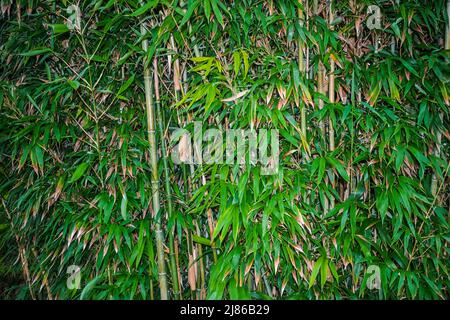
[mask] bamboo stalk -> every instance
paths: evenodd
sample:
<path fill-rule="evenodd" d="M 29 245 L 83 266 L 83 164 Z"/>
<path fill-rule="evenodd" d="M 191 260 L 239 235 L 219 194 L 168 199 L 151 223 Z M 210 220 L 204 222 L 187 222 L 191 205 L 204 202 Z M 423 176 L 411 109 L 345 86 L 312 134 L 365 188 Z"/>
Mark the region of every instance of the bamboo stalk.
<path fill-rule="evenodd" d="M 326 79 L 326 71 L 322 61 L 319 59 L 318 71 L 317 80 L 317 90 L 321 95 L 326 96 L 326 86 L 327 88 Z M 319 126 L 322 137 L 326 138 L 326 131 L 324 121 L 320 119 Z M 319 14 L 318 0 L 314 0 L 313 8 L 315 16 Z M 329 206 L 328 198 L 324 196 L 324 212 L 328 212 Z M 319 110 L 322 110 L 324 107 L 324 102 L 322 98 L 319 98 L 318 105 Z M 324 182 L 327 183 L 327 177 Z"/>
<path fill-rule="evenodd" d="M 446 50 L 450 50 L 450 14 L 450 0 L 447 1 L 447 6 L 446 10 L 447 18 L 446 37 L 445 42 L 445 48 Z"/>
<path fill-rule="evenodd" d="M 167 159 L 168 158 L 165 140 L 164 129 L 161 107 L 159 87 L 158 66 L 158 61 L 156 55 L 153 61 L 153 67 L 155 94 L 155 99 L 157 119 L 158 124 L 161 143 L 161 152 L 162 156 L 165 179 L 165 186 L 167 202 L 167 209 L 168 219 L 173 218 L 173 213 L 172 196 L 170 184 L 170 179 L 168 166 Z M 171 278 L 172 276 L 173 292 L 176 300 L 180 294 L 176 263 L 175 259 L 174 242 L 174 235 L 175 231 L 173 226 L 169 232 L 169 255 Z"/>
<path fill-rule="evenodd" d="M 207 215 L 209 228 L 211 240 L 211 246 L 213 255 L 213 259 L 214 263 L 217 263 L 217 254 L 214 241 L 212 239 L 213 234 L 214 230 L 214 223 L 212 214 L 212 210 L 209 208 L 207 211 Z"/>
<path fill-rule="evenodd" d="M 450 0 L 448 0 L 446 8 L 447 22 L 445 36 L 445 50 L 450 50 Z M 436 134 L 436 144 L 434 148 L 434 154 L 436 157 L 440 157 L 441 152 L 442 136 L 442 132 L 438 130 Z M 431 188 L 431 192 L 433 196 L 434 197 L 438 197 L 438 183 L 436 174 L 434 173 L 432 177 Z M 440 113 L 439 118 L 442 123 L 443 120 L 443 115 L 444 114 Z"/>
<path fill-rule="evenodd" d="M 335 68 L 335 63 L 334 59 L 330 56 L 330 67 L 329 84 L 329 88 L 328 92 L 329 96 L 329 103 L 334 105 L 335 101 L 335 74 L 334 76 Z M 333 125 L 333 121 L 331 117 L 328 117 L 328 122 L 329 144 L 329 149 L 332 153 L 335 149 L 335 133 Z M 332 25 L 333 19 L 334 19 L 333 6 L 332 0 L 329 0 L 329 22 L 330 30 L 334 29 Z M 330 178 L 333 188 L 335 187 L 335 181 L 333 173 L 330 170 Z M 333 208 L 335 204 L 335 200 L 334 197 L 331 197 L 330 202 L 330 208 Z"/>
<path fill-rule="evenodd" d="M 179 256 L 179 251 L 178 238 L 175 238 L 174 243 L 175 256 L 177 271 L 178 282 L 180 287 L 180 300 L 184 299 L 183 298 L 182 293 L 182 280 L 180 267 Z"/>
<path fill-rule="evenodd" d="M 205 286 L 206 284 L 205 265 L 203 257 L 203 251 L 202 246 L 201 244 L 197 244 L 198 257 L 199 263 L 199 272 L 200 274 L 198 278 L 199 284 L 197 291 L 198 289 L 198 296 L 200 300 L 203 300 L 206 296 L 206 290 Z M 200 234 L 200 229 L 197 222 L 196 218 L 193 222 L 196 231 L 199 236 Z"/>
<path fill-rule="evenodd" d="M 197 261 L 191 258 L 194 256 L 194 244 L 192 240 L 192 232 L 187 228 L 186 233 L 187 254 L 189 262 L 187 268 L 189 285 L 191 289 L 191 299 L 194 299 L 194 293 L 197 287 L 195 283 L 197 280 L 196 274 L 197 266 Z M 183 95 L 187 92 L 187 73 L 185 67 L 182 75 L 179 60 L 176 58 L 173 63 L 174 63 L 174 86 L 175 100 L 178 101 L 180 94 Z M 184 192 L 186 196 L 186 200 L 187 202 L 191 195 L 191 180 L 186 169 L 188 169 L 186 164 L 181 164 Z M 183 126 L 184 119 L 179 113 L 177 108 L 177 117 L 179 127 Z M 171 36 L 171 47 L 177 54 L 177 48 L 174 41 L 173 36 Z M 193 175 L 193 163 L 189 164 L 191 175 Z M 178 267 L 179 278 L 181 284 L 181 279 L 180 268 Z M 184 81 L 185 86 L 181 86 Z M 200 55 L 195 51 L 196 55 Z M 182 77 L 183 81 L 180 81 Z"/>
<path fill-rule="evenodd" d="M 160 205 L 159 186 L 157 159 L 157 152 L 155 130 L 155 115 L 153 103 L 151 79 L 151 73 L 148 64 L 147 58 L 144 58 L 143 67 L 145 90 L 146 103 L 147 123 L 151 168 L 151 180 L 152 196 L 153 212 L 155 219 L 155 232 L 157 252 L 157 258 L 159 277 L 160 295 L 162 300 L 168 300 L 167 278 L 165 269 L 164 252 L 164 237 L 161 225 Z M 142 42 L 142 47 L 145 53 L 148 51 L 148 42 L 145 38 Z M 146 31 L 143 21 L 141 24 L 141 32 L 143 35 Z"/>
<path fill-rule="evenodd" d="M 150 291 L 150 300 L 154 300 L 154 291 L 153 274 L 153 269 L 151 265 L 149 263 L 148 270 L 149 279 Z M 147 240 L 147 246 L 152 246 L 151 240 L 148 237 Z"/>
<path fill-rule="evenodd" d="M 197 299 L 201 299 L 205 295 L 206 291 L 205 287 L 206 283 L 206 272 L 202 250 L 201 244 L 194 244 L 191 230 L 188 230 L 188 248 L 191 247 L 191 253 L 193 256 L 198 253 L 198 259 L 196 256 L 192 264 L 189 268 L 190 271 L 193 267 L 195 270 L 196 281 L 198 282 L 196 287 L 197 295 L 196 294 Z M 190 198 L 191 196 L 191 189 L 195 189 L 196 185 L 193 183 L 195 175 L 194 161 L 189 162 L 190 174 L 188 181 L 188 188 L 187 197 Z M 187 69 L 186 67 L 183 71 L 183 80 L 185 85 L 184 92 L 185 94 L 188 90 Z M 197 58 L 201 56 L 201 52 L 196 44 L 194 44 L 194 54 Z M 196 219 L 192 219 L 192 223 L 195 229 L 194 229 L 199 235 L 200 230 Z M 192 121 L 193 115 L 188 113 L 187 116 L 187 122 Z M 191 32 L 192 27 L 188 23 L 189 32 Z M 195 152 L 199 152 L 202 150 L 195 150 L 195 143 L 194 146 L 194 156 Z M 190 41 L 195 42 L 195 37 L 192 37 Z M 199 164 L 200 171 L 203 165 Z M 187 174 L 185 170 L 182 174 Z M 198 273 L 201 275 L 198 278 Z"/>
<path fill-rule="evenodd" d="M 187 91 L 187 87 L 182 86 L 183 81 L 187 86 L 186 76 L 186 69 L 183 70 L 183 75 L 181 72 L 180 63 L 178 58 L 175 58 L 173 62 L 174 66 L 173 68 L 174 98 L 177 103 L 181 94 L 182 97 Z M 191 264 L 193 254 L 193 245 L 191 233 L 188 228 L 186 231 L 186 239 L 188 263 L 187 269 L 188 277 L 188 283 L 191 290 L 190 295 L 191 299 L 194 299 L 195 283 L 196 273 L 194 264 Z M 187 170 L 187 165 L 183 163 L 181 166 L 183 181 L 183 185 L 184 193 L 186 197 L 186 201 L 188 201 L 190 194 L 190 189 L 189 187 L 190 181 Z M 180 113 L 178 109 L 177 109 L 177 116 L 178 126 L 182 128 L 184 120 Z M 170 42 L 172 50 L 176 53 L 178 53 L 178 51 L 174 41 L 173 35 L 171 35 Z M 179 263 L 177 263 L 178 276 L 181 284 L 181 272 L 179 267 Z"/>
<path fill-rule="evenodd" d="M 317 81 L 317 91 L 322 94 L 325 95 L 325 88 L 324 84 L 325 80 L 325 68 L 322 62 L 322 61 L 319 60 L 318 70 Z M 319 0 L 314 0 L 314 14 L 317 15 L 319 14 L 318 1 Z M 319 124 L 320 129 L 322 133 L 322 136 L 325 137 L 325 129 L 323 120 L 321 120 Z M 322 110 L 324 106 L 324 102 L 322 98 L 319 98 L 318 105 L 319 110 Z"/>
<path fill-rule="evenodd" d="M 330 57 L 330 64 L 329 87 L 329 100 L 331 104 L 335 104 L 335 78 L 334 74 L 335 70 L 335 63 L 334 59 Z M 328 131 L 329 129 L 329 147 L 331 152 L 335 150 L 335 141 L 333 123 L 331 118 L 329 118 Z M 332 5 L 332 0 L 330 0 L 329 5 L 329 19 L 330 29 L 332 30 L 334 29 L 332 25 L 331 24 L 334 18 L 333 10 Z"/>
<path fill-rule="evenodd" d="M 304 54 L 305 46 L 303 41 L 299 37 L 298 42 L 298 57 L 299 71 L 302 76 L 306 76 L 306 69 L 304 59 Z M 304 102 L 300 101 L 301 104 L 300 109 L 300 121 L 301 131 L 304 138 L 305 140 L 306 138 L 306 105 Z M 304 25 L 304 8 L 299 8 L 298 11 L 298 17 L 300 22 L 300 26 L 303 27 Z M 299 0 L 299 4 L 301 5 L 303 4 L 303 0 Z M 307 156 L 308 158 L 308 154 L 306 154 Z"/>

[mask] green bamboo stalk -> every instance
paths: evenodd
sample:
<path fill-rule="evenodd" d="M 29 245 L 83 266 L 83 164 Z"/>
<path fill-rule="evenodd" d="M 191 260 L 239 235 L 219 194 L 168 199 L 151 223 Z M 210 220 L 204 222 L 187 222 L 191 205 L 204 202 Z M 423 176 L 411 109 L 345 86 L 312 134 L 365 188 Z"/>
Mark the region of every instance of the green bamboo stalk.
<path fill-rule="evenodd" d="M 317 80 L 317 91 L 322 95 L 326 96 L 326 71 L 322 61 L 319 59 L 318 71 Z M 324 121 L 320 119 L 319 126 L 322 137 L 326 137 L 326 131 Z M 314 0 L 313 8 L 315 16 L 319 14 L 318 0 Z M 324 196 L 324 213 L 328 212 L 329 206 L 328 198 Z M 319 110 L 322 110 L 324 106 L 324 102 L 322 98 L 319 98 L 318 105 Z M 328 181 L 326 177 L 325 182 Z"/>
<path fill-rule="evenodd" d="M 300 37 L 298 40 L 298 57 L 299 71 L 301 75 L 305 75 L 306 71 L 304 60 L 304 53 L 305 47 L 304 43 Z M 301 101 L 300 114 L 301 131 L 304 138 L 306 139 L 306 105 L 302 102 Z M 304 23 L 304 8 L 299 8 L 298 11 L 298 17 L 300 22 L 300 26 L 303 27 Z M 303 4 L 303 0 L 299 0 L 299 4 L 301 5 Z"/>
<path fill-rule="evenodd" d="M 324 84 L 325 80 L 325 68 L 322 62 L 322 61 L 319 60 L 318 70 L 317 81 L 317 91 L 322 94 L 325 95 L 325 88 Z M 325 137 L 325 128 L 323 120 L 321 120 L 319 124 L 320 129 L 322 133 L 322 136 Z M 314 0 L 314 14 L 317 15 L 319 14 L 318 1 L 319 0 Z M 319 110 L 323 109 L 324 105 L 323 99 L 319 97 L 318 106 Z"/>
<path fill-rule="evenodd" d="M 328 90 L 329 98 L 329 103 L 334 105 L 335 101 L 335 78 L 334 74 L 335 70 L 335 61 L 330 56 L 330 64 L 329 87 L 329 92 Z M 329 145 L 330 152 L 333 152 L 335 149 L 335 133 L 333 125 L 333 121 L 331 117 L 329 117 L 328 120 Z M 334 30 L 332 24 L 334 17 L 333 9 L 332 4 L 333 6 L 332 0 L 329 0 L 329 25 L 331 30 Z M 330 178 L 333 188 L 335 187 L 334 176 L 332 172 L 330 172 Z M 333 208 L 335 204 L 335 200 L 334 197 L 331 197 L 330 202 L 330 208 Z"/>
<path fill-rule="evenodd" d="M 329 87 L 329 100 L 331 104 L 335 104 L 335 79 L 334 75 L 335 69 L 335 62 L 330 56 L 330 64 Z M 329 118 L 328 131 L 329 129 L 329 147 L 331 152 L 335 150 L 335 141 L 333 123 L 331 118 Z M 330 0 L 329 5 L 329 21 L 330 29 L 332 30 L 334 29 L 332 25 L 331 24 L 334 18 L 333 10 L 332 5 L 332 0 Z"/>
<path fill-rule="evenodd" d="M 213 240 L 212 239 L 214 229 L 214 225 L 212 213 L 212 210 L 209 208 L 207 211 L 207 215 L 210 232 L 211 242 L 211 246 L 213 255 L 213 259 L 214 263 L 217 263 L 217 254 L 215 244 Z"/>
<path fill-rule="evenodd" d="M 447 15 L 447 24 L 446 31 L 445 48 L 446 50 L 450 50 L 450 14 L 450 0 L 448 0 L 447 3 L 446 13 Z"/>
<path fill-rule="evenodd" d="M 450 0 L 448 0 L 446 8 L 447 22 L 445 36 L 445 50 L 450 50 Z M 438 130 L 436 134 L 436 144 L 434 150 L 434 154 L 436 157 L 440 157 L 441 152 L 442 136 L 442 132 Z M 431 187 L 431 192 L 434 197 L 438 197 L 438 189 L 437 187 L 438 183 L 436 174 L 433 174 L 432 178 Z M 439 117 L 442 123 L 443 119 L 443 114 L 441 113 L 440 112 Z"/>
<path fill-rule="evenodd" d="M 153 61 L 153 67 L 155 94 L 155 99 L 157 119 L 159 130 L 160 137 L 161 141 L 161 151 L 163 163 L 165 179 L 165 186 L 167 202 L 167 212 L 169 220 L 173 216 L 172 196 L 170 184 L 170 178 L 167 160 L 167 152 L 165 140 L 164 129 L 161 107 L 159 87 L 158 66 L 158 61 L 156 55 Z M 169 253 L 170 269 L 172 280 L 173 288 L 173 292 L 176 299 L 179 297 L 180 293 L 179 286 L 176 263 L 175 259 L 174 242 L 174 237 L 175 231 L 173 226 L 169 232 Z"/>
<path fill-rule="evenodd" d="M 155 131 L 155 115 L 153 102 L 151 78 L 151 73 L 148 64 L 147 58 L 145 56 L 143 64 L 144 82 L 145 86 L 146 108 L 147 117 L 148 139 L 150 152 L 151 172 L 152 198 L 153 210 L 155 218 L 155 230 L 159 279 L 160 292 L 161 300 L 168 300 L 167 278 L 165 268 L 163 243 L 164 239 L 163 231 L 161 225 L 160 205 L 159 186 L 159 182 L 157 162 L 157 151 Z M 148 51 L 148 42 L 145 38 L 142 42 L 142 47 L 145 53 Z M 143 35 L 146 31 L 143 21 L 141 24 L 141 32 Z"/>
<path fill-rule="evenodd" d="M 198 266 L 198 270 L 197 275 L 200 273 L 199 277 L 197 276 L 197 284 L 196 288 L 197 292 L 197 299 L 201 299 L 205 290 L 206 280 L 204 261 L 201 244 L 194 244 L 192 237 L 192 231 L 188 229 L 188 245 L 191 249 L 192 254 L 194 254 L 194 248 L 196 248 L 199 257 L 194 261 L 193 265 Z M 196 188 L 196 186 L 194 183 L 195 169 L 193 161 L 189 164 L 190 172 L 190 176 L 187 181 L 188 181 L 188 191 L 187 195 L 189 199 L 191 196 L 191 189 Z M 183 74 L 184 81 L 185 85 L 185 92 L 189 91 L 188 90 L 187 85 L 188 85 L 187 76 L 187 70 L 185 67 Z M 197 45 L 195 44 L 193 45 L 194 53 L 195 57 L 200 57 L 201 53 Z M 198 234 L 200 233 L 196 219 L 192 219 L 192 223 L 195 229 Z M 187 122 L 192 121 L 193 115 L 188 113 L 187 116 Z M 188 24 L 189 32 L 191 33 L 192 28 L 190 24 Z M 192 42 L 195 42 L 195 38 L 194 35 L 191 39 Z M 200 164 L 199 166 L 201 171 L 202 164 Z M 184 174 L 187 172 L 183 172 Z"/>
<path fill-rule="evenodd" d="M 187 92 L 187 88 L 182 86 L 182 77 L 185 84 L 187 86 L 186 75 L 186 70 L 184 70 L 183 75 L 181 73 L 180 63 L 178 58 L 175 58 L 173 62 L 174 64 L 173 83 L 174 81 L 174 99 L 178 102 L 180 96 L 182 96 Z M 187 164 L 181 164 L 182 175 L 183 179 L 183 185 L 184 193 L 186 197 L 186 202 L 190 197 L 190 179 L 188 175 L 187 168 Z M 186 228 L 186 240 L 188 261 L 191 255 L 193 255 L 193 247 L 192 234 L 190 230 Z M 188 279 L 189 285 L 192 290 L 192 281 L 189 276 L 192 275 L 194 266 L 188 262 L 187 270 L 188 274 Z M 182 128 L 184 120 L 177 108 L 177 115 L 178 125 Z M 172 49 L 176 54 L 178 51 L 176 45 L 174 41 L 173 34 L 170 40 Z M 179 266 L 177 263 L 178 269 L 178 275 L 181 283 L 181 276 Z M 194 295 L 191 289 L 190 295 L 191 299 L 194 299 Z M 181 292 L 180 294 L 180 300 L 181 298 Z"/>

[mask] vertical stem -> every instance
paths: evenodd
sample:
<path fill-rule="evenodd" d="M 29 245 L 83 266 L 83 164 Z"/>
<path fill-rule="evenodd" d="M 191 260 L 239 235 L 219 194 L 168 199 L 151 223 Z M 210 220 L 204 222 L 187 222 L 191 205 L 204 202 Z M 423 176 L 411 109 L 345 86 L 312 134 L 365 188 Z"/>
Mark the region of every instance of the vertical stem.
<path fill-rule="evenodd" d="M 212 214 L 212 210 L 209 208 L 207 211 L 208 222 L 210 231 L 211 242 L 211 246 L 213 255 L 213 259 L 214 263 L 217 263 L 217 254 L 214 241 L 212 239 L 213 234 L 214 230 L 214 223 Z"/>
<path fill-rule="evenodd" d="M 450 14 L 450 0 L 447 1 L 447 6 L 446 10 L 447 18 L 446 35 L 445 42 L 445 48 L 446 50 L 450 50 Z"/>
<path fill-rule="evenodd" d="M 326 72 L 325 68 L 321 59 L 319 59 L 318 73 L 317 80 L 317 90 L 321 95 L 326 96 Z M 325 126 L 323 120 L 320 120 L 319 125 L 321 131 L 321 135 L 325 138 L 326 134 Z M 324 196 L 324 212 L 328 212 L 329 207 L 328 198 Z M 318 0 L 314 0 L 314 14 L 317 15 L 319 14 Z M 322 98 L 319 98 L 318 105 L 319 110 L 322 110 L 324 106 L 324 102 Z M 318 48 L 318 53 L 320 56 L 320 48 Z"/>
<path fill-rule="evenodd" d="M 331 57 L 330 60 L 330 64 L 329 87 L 329 99 L 331 104 L 335 104 L 335 79 L 334 75 L 335 69 L 335 62 Z M 331 152 L 334 151 L 335 147 L 335 141 L 333 123 L 331 117 L 329 119 L 329 147 Z M 332 30 L 334 29 L 332 25 L 331 24 L 334 18 L 333 15 L 332 0 L 330 0 L 329 5 L 329 19 L 330 29 Z"/>
<path fill-rule="evenodd" d="M 191 255 L 198 254 L 200 258 L 195 257 L 192 264 L 188 269 L 192 271 L 191 267 L 196 269 L 195 275 L 199 283 L 197 290 L 199 294 L 197 294 L 197 298 L 201 298 L 205 290 L 205 268 L 203 260 L 202 252 L 202 248 L 200 244 L 194 244 L 192 237 L 192 231 L 188 229 L 187 233 L 188 235 L 188 248 L 191 248 Z M 188 198 L 192 195 L 191 194 L 189 187 L 196 188 L 192 181 L 194 180 L 195 170 L 194 165 L 194 161 L 191 161 L 189 165 L 190 171 L 190 177 L 188 177 L 188 190 L 187 194 Z M 185 68 L 183 73 L 183 77 L 185 85 L 184 90 L 185 94 L 188 90 L 187 83 L 187 69 Z M 197 57 L 201 56 L 200 50 L 195 43 L 193 47 L 194 51 L 194 55 Z M 192 223 L 195 228 L 196 232 L 199 233 L 198 225 L 196 219 L 192 219 Z M 188 113 L 187 116 L 187 122 L 190 122 L 192 119 L 192 115 Z M 186 181 L 187 172 L 183 170 L 184 180 Z M 192 28 L 190 24 L 188 26 L 190 34 Z M 195 37 L 192 37 L 190 41 L 195 42 Z M 197 277 L 199 271 L 201 277 Z M 191 294 L 193 295 L 193 291 Z M 200 166 L 201 169 L 201 163 Z"/>
<path fill-rule="evenodd" d="M 149 68 L 147 59 L 144 58 L 143 66 L 144 80 L 145 87 L 146 107 L 147 119 L 148 137 L 152 175 L 151 178 L 153 212 L 155 219 L 155 228 L 157 252 L 157 258 L 159 277 L 160 295 L 162 300 L 168 300 L 167 280 L 165 267 L 163 243 L 164 239 L 163 231 L 161 225 L 160 205 L 158 172 L 157 161 L 157 153 L 155 131 L 155 116 L 153 103 L 151 79 L 151 73 Z M 145 53 L 148 51 L 148 42 L 146 39 L 142 41 L 142 47 Z M 143 35 L 146 31 L 143 21 L 141 24 L 141 32 Z"/>
<path fill-rule="evenodd" d="M 304 76 L 306 72 L 305 64 L 304 59 L 304 54 L 305 46 L 301 38 L 299 38 L 298 41 L 298 57 L 299 71 L 302 76 Z M 306 138 L 306 106 L 304 102 L 300 101 L 301 104 L 300 109 L 300 119 L 301 131 L 304 138 L 305 140 Z M 303 27 L 304 25 L 304 7 L 298 9 L 298 17 L 300 22 L 300 26 Z M 302 5 L 303 0 L 299 0 L 299 3 Z"/>
<path fill-rule="evenodd" d="M 322 94 L 325 95 L 325 88 L 324 84 L 325 80 L 325 68 L 321 60 L 319 59 L 318 71 L 317 80 L 317 91 Z M 318 13 L 319 15 L 318 0 L 314 0 L 314 13 L 317 17 Z M 325 129 L 324 124 L 322 119 L 319 124 L 322 134 L 323 137 L 325 137 Z M 322 98 L 319 98 L 318 105 L 319 110 L 323 109 L 324 103 Z M 317 53 L 320 55 L 320 52 Z"/>
<path fill-rule="evenodd" d="M 168 219 L 170 220 L 173 216 L 172 196 L 171 192 L 169 171 L 168 167 L 166 146 L 164 136 L 164 127 L 163 123 L 160 99 L 159 85 L 158 68 L 158 62 L 155 55 L 153 62 L 153 67 L 155 94 L 156 111 L 160 137 L 161 141 L 161 149 L 163 164 L 165 179 L 165 185 L 167 201 L 167 205 Z M 176 263 L 174 254 L 174 241 L 175 225 L 169 231 L 169 246 L 170 270 L 172 279 L 174 296 L 177 298 L 180 293 L 179 289 L 179 285 L 177 273 Z"/>
<path fill-rule="evenodd" d="M 445 50 L 450 50 L 450 0 L 448 0 L 447 3 L 446 9 L 447 21 L 445 37 Z M 434 150 L 434 154 L 436 157 L 440 157 L 442 140 L 442 132 L 438 130 L 437 129 L 436 138 L 436 144 Z M 433 174 L 432 178 L 431 187 L 431 191 L 433 196 L 436 197 L 438 196 L 437 179 L 436 174 Z M 440 112 L 439 117 L 442 123 L 443 119 L 443 114 L 441 113 Z"/>
<path fill-rule="evenodd" d="M 179 97 L 183 95 L 187 92 L 186 69 L 183 70 L 183 74 L 181 73 L 180 62 L 178 58 L 174 58 L 174 72 L 173 76 L 175 101 L 178 101 Z M 188 262 L 187 270 L 188 274 L 188 282 L 191 289 L 190 296 L 192 300 L 194 297 L 192 287 L 196 285 L 193 283 L 192 278 L 195 277 L 194 266 L 191 262 L 193 254 L 193 246 L 191 233 L 188 227 L 185 230 L 186 235 L 186 239 Z M 181 164 L 182 175 L 183 179 L 183 190 L 186 197 L 185 201 L 188 201 L 190 194 L 190 190 L 189 186 L 190 182 L 187 170 L 187 164 Z M 177 108 L 177 115 L 178 125 L 182 128 L 184 120 Z M 171 46 L 175 53 L 178 53 L 177 48 L 174 41 L 173 35 L 171 35 Z M 178 275 L 181 284 L 181 273 L 178 261 L 177 265 Z M 185 86 L 182 85 L 183 81 L 185 82 Z M 174 248 L 179 252 L 178 251 L 178 247 Z M 180 294 L 180 300 L 181 298 L 181 292 Z"/>
<path fill-rule="evenodd" d="M 330 64 L 329 87 L 329 101 L 332 106 L 335 102 L 335 78 L 334 74 L 335 70 L 335 63 L 334 59 L 330 56 Z M 335 134 L 332 117 L 328 118 L 329 142 L 329 149 L 332 153 L 335 149 Z M 332 24 L 334 17 L 332 4 L 332 0 L 329 0 L 329 22 L 330 30 L 334 30 Z M 334 197 L 331 197 L 330 202 L 330 208 L 334 208 L 335 201 Z M 334 189 L 335 186 L 333 173 L 330 172 L 330 177 L 332 181 L 331 182 Z"/>

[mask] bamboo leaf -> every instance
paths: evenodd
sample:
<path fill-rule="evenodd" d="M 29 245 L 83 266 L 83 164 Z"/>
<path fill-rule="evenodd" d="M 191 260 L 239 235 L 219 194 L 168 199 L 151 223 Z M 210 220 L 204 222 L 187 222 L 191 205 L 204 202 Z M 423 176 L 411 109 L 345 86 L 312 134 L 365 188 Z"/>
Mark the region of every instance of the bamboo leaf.
<path fill-rule="evenodd" d="M 88 163 L 81 163 L 76 169 L 72 175 L 69 181 L 69 184 L 74 182 L 78 180 L 82 177 L 89 165 Z"/>

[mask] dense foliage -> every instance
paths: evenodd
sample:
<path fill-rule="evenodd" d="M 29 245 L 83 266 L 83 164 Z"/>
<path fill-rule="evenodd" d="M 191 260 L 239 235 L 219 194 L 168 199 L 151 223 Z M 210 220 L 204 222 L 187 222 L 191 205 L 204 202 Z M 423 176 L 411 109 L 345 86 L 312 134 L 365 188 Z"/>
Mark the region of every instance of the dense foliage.
<path fill-rule="evenodd" d="M 323 299 L 379 298 L 384 299 L 448 299 L 449 273 L 449 123 L 447 5 L 445 1 L 321 0 L 246 0 L 236 1 L 214 0 L 164 1 L 107 0 L 73 1 L 0 0 L 0 38 L 0 298 L 71 299 L 161 299 L 207 299 Z M 170 155 L 175 146 L 169 142 L 172 129 L 179 127 L 193 131 L 193 121 L 200 121 L 207 128 L 279 129 L 280 144 L 279 171 L 274 175 L 263 175 L 259 166 L 232 164 L 174 164 Z M 382 10 L 381 29 L 368 29 L 369 5 L 376 5 Z M 81 267 L 81 289 L 67 288 L 68 266 Z M 381 288 L 372 291 L 367 285 L 369 265 L 380 267 Z M 71 19 L 67 8 L 76 3 L 81 10 L 80 24 Z M 152 166 L 152 152 L 157 152 L 157 166 Z"/>

